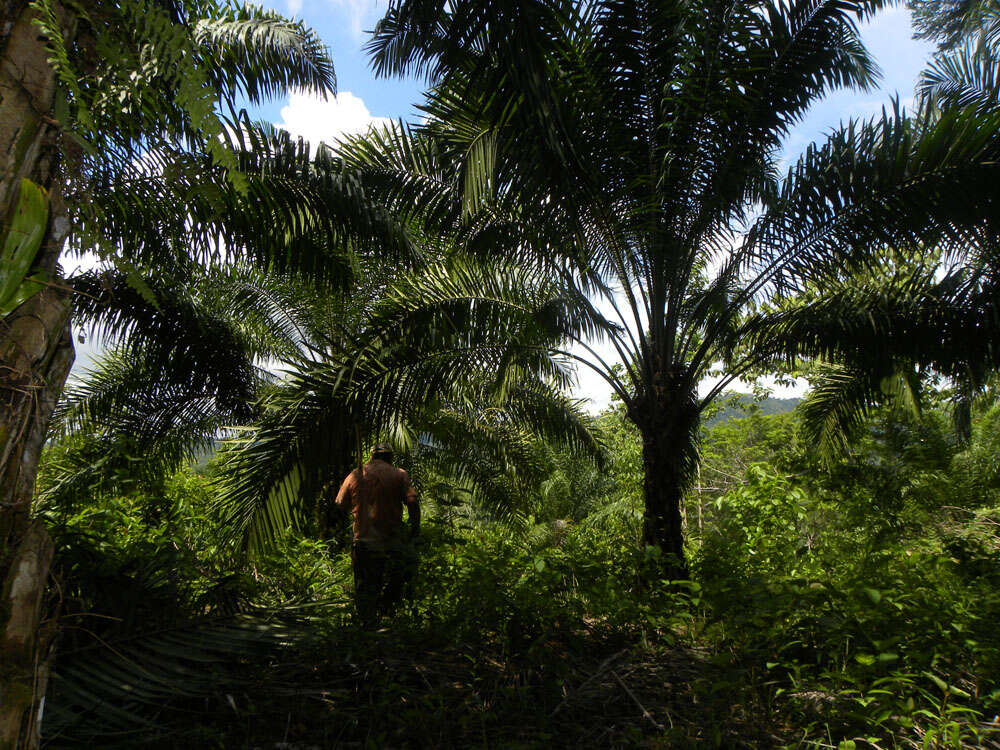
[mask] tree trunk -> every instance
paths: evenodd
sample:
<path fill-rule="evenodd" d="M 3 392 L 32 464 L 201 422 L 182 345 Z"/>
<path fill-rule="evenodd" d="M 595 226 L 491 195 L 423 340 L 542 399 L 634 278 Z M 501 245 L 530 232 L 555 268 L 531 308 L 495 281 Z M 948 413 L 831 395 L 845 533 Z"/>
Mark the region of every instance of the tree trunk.
<path fill-rule="evenodd" d="M 44 272 L 53 282 L 0 320 L 0 750 L 36 747 L 54 630 L 43 626 L 44 596 L 53 550 L 45 527 L 31 516 L 36 470 L 51 416 L 75 357 L 70 332 L 70 298 L 59 282 L 58 259 L 70 226 L 62 192 L 60 132 L 51 115 L 57 89 L 55 75 L 47 61 L 49 53 L 26 0 L 0 0 L 4 13 L 0 30 L 0 222 L 0 238 L 6 237 L 24 178 L 47 190 L 49 209 L 43 240 L 31 270 Z M 52 8 L 68 37 L 74 25 L 73 18 L 56 1 Z"/>
<path fill-rule="evenodd" d="M 657 376 L 653 382 L 666 384 L 657 388 L 651 396 L 640 400 L 631 411 L 631 417 L 638 427 L 643 439 L 644 501 L 643 543 L 661 549 L 664 574 L 673 580 L 683 580 L 689 577 L 685 556 L 682 523 L 682 505 L 685 492 L 691 486 L 697 467 L 697 432 L 699 416 L 695 395 L 682 374 Z"/>

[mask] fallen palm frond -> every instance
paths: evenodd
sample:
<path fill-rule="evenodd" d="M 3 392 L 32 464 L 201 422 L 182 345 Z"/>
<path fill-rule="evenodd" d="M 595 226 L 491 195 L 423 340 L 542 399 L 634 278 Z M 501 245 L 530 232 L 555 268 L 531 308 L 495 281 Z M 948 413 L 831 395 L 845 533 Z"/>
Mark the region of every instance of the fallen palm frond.
<path fill-rule="evenodd" d="M 90 645 L 61 654 L 45 707 L 44 734 L 47 746 L 79 747 L 83 744 L 102 746 L 148 743 L 191 732 L 208 716 L 223 711 L 241 712 L 247 707 L 244 696 L 268 684 L 267 667 L 317 638 L 315 618 L 321 611 L 327 619 L 345 608 L 342 600 L 272 611 L 260 610 L 245 614 L 203 618 L 155 630 L 125 635 L 106 640 L 95 635 Z"/>

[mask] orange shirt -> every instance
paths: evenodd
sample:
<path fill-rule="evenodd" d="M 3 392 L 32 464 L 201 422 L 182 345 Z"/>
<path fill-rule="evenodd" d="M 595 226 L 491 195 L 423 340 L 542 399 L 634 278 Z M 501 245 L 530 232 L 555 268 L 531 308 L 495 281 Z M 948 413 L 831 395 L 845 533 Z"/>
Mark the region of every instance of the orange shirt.
<path fill-rule="evenodd" d="M 336 504 L 342 508 L 352 510 L 354 539 L 378 546 L 384 546 L 398 537 L 402 524 L 402 510 L 404 502 L 411 507 L 417 503 L 417 495 L 406 472 L 381 459 L 373 459 L 361 469 L 352 471 L 344 481 L 337 495 Z"/>

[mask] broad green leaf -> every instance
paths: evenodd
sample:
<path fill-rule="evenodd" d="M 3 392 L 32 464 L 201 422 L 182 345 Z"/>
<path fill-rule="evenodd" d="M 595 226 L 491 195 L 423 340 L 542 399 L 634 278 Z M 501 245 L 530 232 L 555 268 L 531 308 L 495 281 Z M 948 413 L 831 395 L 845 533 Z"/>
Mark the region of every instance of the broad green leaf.
<path fill-rule="evenodd" d="M 28 289 L 20 289 L 36 258 L 45 234 L 49 215 L 47 195 L 45 189 L 26 179 L 22 179 L 17 203 L 0 252 L 0 314 L 5 315 L 40 289 L 42 285 L 36 280 Z"/>
<path fill-rule="evenodd" d="M 23 280 L 19 287 L 16 289 L 12 297 L 0 304 L 0 316 L 5 316 L 11 312 L 22 304 L 35 294 L 43 289 L 50 279 L 47 274 L 39 272 Z"/>

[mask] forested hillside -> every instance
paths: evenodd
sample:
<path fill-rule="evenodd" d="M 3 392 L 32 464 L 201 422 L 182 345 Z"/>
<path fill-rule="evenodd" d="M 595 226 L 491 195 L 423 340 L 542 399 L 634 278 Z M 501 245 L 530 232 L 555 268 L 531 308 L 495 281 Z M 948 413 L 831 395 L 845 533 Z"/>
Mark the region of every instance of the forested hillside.
<path fill-rule="evenodd" d="M 703 420 L 704 426 L 710 428 L 722 422 L 745 417 L 749 413 L 759 414 L 763 416 L 782 414 L 793 410 L 803 400 L 799 398 L 777 398 L 769 396 L 758 398 L 744 394 L 734 394 L 729 400 L 721 403 L 721 408 Z"/>
<path fill-rule="evenodd" d="M 379 79 L 420 80 L 423 91 L 410 121 L 371 117 L 372 127 L 311 144 L 270 123 L 259 108 L 298 97 L 336 101 L 335 61 L 321 36 L 300 18 L 226 0 L 8 0 L 0 30 L 0 685 L 0 750 L 50 748 L 837 748 L 1000 748 L 1000 255 L 1000 4 L 995 0 L 910 0 L 908 32 L 934 44 L 917 86 L 872 114 L 882 70 L 861 29 L 903 5 L 887 0 L 392 0 L 364 42 L 364 61 Z M 801 146 L 801 123 L 838 93 L 859 108 Z M 582 372 L 601 380 L 613 395 L 597 415 L 579 398 Z M 71 376 L 75 335 L 97 343 L 94 361 Z M 769 397 L 764 384 L 809 384 L 800 400 Z"/>

